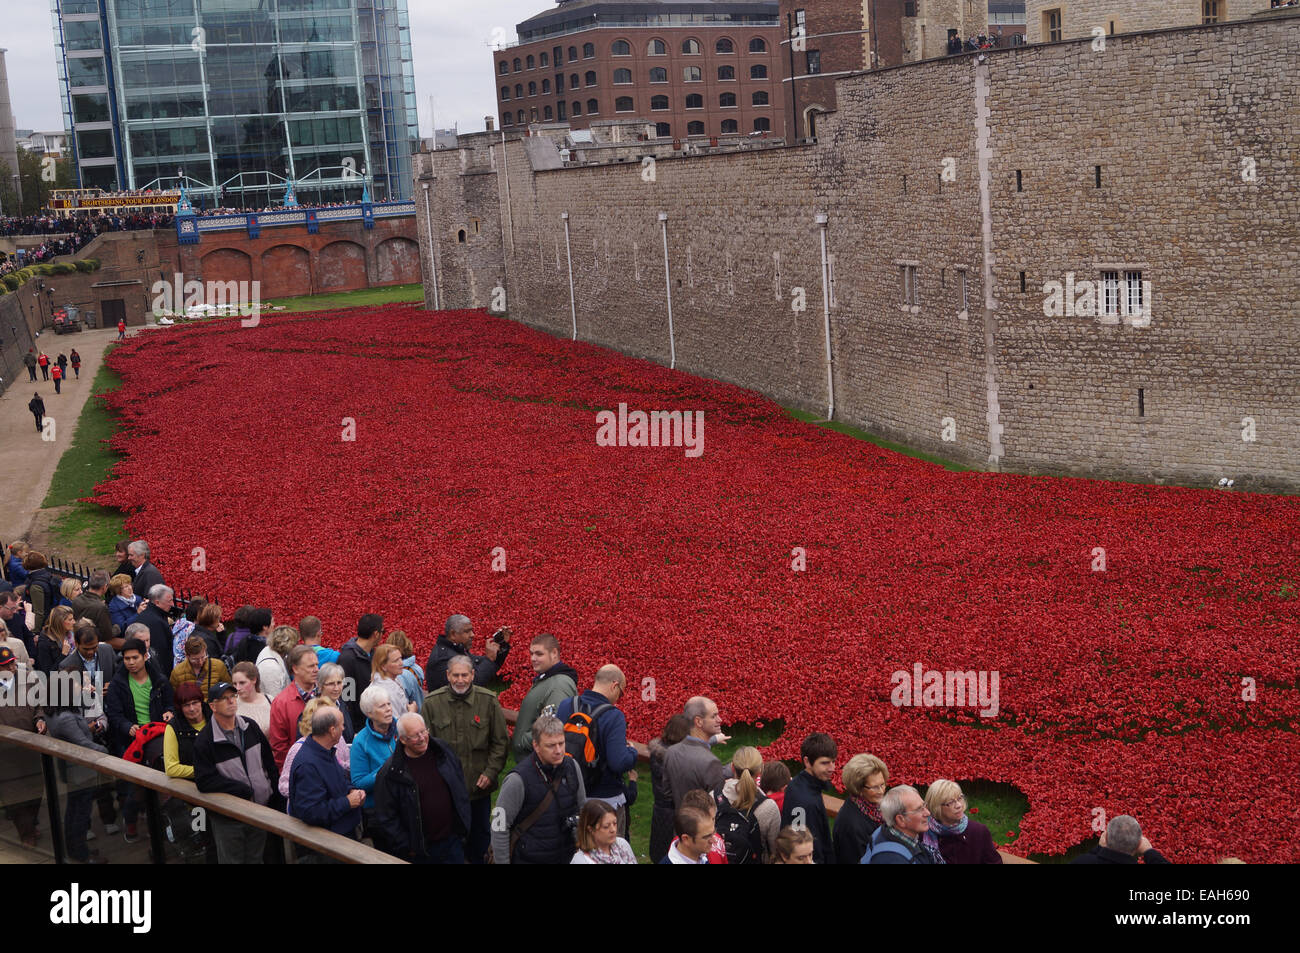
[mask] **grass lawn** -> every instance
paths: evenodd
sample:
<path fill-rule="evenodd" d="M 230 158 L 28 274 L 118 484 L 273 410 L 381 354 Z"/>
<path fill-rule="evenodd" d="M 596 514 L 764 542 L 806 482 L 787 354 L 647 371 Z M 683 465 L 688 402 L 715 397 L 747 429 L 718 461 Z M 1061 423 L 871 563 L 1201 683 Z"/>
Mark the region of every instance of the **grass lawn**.
<path fill-rule="evenodd" d="M 97 504 L 78 502 L 78 498 L 90 495 L 95 485 L 107 477 L 120 457 L 107 447 L 106 440 L 114 433 L 115 425 L 100 397 L 93 396 L 86 403 L 78 420 L 71 444 L 59 460 L 42 508 L 65 508 L 50 526 L 52 550 L 62 553 L 87 553 L 110 554 L 124 533 L 124 513 Z M 122 380 L 105 365 L 101 364 L 92 383 L 92 394 L 97 395 L 116 389 Z"/>
<path fill-rule="evenodd" d="M 335 293 L 276 299 L 262 302 L 264 313 L 276 305 L 284 307 L 283 311 L 270 313 L 291 313 L 407 302 L 421 302 L 425 299 L 422 284 L 415 283 Z"/>

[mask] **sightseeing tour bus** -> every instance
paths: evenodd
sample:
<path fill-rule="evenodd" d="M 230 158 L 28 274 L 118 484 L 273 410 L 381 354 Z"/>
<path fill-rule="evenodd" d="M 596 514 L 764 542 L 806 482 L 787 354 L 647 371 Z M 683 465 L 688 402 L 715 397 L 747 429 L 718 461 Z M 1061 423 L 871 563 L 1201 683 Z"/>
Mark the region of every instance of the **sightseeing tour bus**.
<path fill-rule="evenodd" d="M 175 213 L 180 195 L 179 190 L 139 190 L 119 192 L 106 192 L 97 188 L 84 189 L 57 189 L 52 191 L 48 206 L 49 211 L 57 217 L 65 218 L 80 212 L 116 212 L 121 213 L 144 212 L 156 212 Z"/>

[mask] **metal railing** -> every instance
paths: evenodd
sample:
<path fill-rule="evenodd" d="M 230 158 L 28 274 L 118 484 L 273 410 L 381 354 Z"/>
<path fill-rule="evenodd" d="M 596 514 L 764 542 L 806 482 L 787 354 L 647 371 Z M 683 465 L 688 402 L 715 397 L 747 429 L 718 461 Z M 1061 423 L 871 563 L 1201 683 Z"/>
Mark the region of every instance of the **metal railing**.
<path fill-rule="evenodd" d="M 47 562 L 49 568 L 53 574 L 79 580 L 85 586 L 88 582 L 91 571 L 91 567 L 57 557 L 50 557 Z M 194 598 L 201 595 L 173 587 L 173 600 L 183 614 L 186 605 Z M 147 597 L 147 593 L 138 594 Z"/>
<path fill-rule="evenodd" d="M 137 765 L 119 758 L 17 728 L 0 725 L 0 758 L 13 755 L 16 749 L 25 749 L 40 755 L 48 820 L 56 863 L 67 863 L 56 762 L 88 768 L 97 773 L 144 789 L 143 805 L 153 863 L 165 863 L 167 859 L 165 825 L 160 795 L 166 795 L 190 805 L 265 831 L 297 846 L 344 863 L 369 863 L 402 864 L 402 860 L 344 836 L 305 823 L 278 811 L 231 795 L 201 793 L 192 782 L 170 778 L 162 771 Z"/>

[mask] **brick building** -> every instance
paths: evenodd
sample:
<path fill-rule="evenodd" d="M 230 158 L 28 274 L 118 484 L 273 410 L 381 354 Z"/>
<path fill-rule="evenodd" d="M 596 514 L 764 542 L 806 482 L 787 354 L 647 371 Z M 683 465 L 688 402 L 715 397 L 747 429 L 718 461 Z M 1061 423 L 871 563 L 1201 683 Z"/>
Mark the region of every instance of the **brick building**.
<path fill-rule="evenodd" d="M 1229 476 L 1243 489 L 1300 488 L 1300 324 L 1296 320 L 1300 196 L 1287 172 L 1300 146 L 1297 99 L 1276 94 L 1278 77 L 1300 75 L 1298 9 L 1288 15 L 1117 36 L 1099 57 L 1088 39 L 1004 48 L 858 73 L 838 81 L 838 109 L 820 120 L 816 144 L 745 143 L 746 151 L 674 153 L 670 143 L 653 143 L 657 175 L 647 178 L 618 154 L 602 165 L 565 165 L 548 136 L 465 136 L 459 148 L 418 155 L 420 240 L 430 306 L 435 260 L 444 308 L 486 306 L 500 285 L 513 320 L 761 391 L 776 399 L 954 459 L 992 468 L 1212 485 Z M 460 237 L 475 216 L 485 224 L 467 243 Z M 1073 305 L 1064 311 L 1052 303 L 1062 286 Z"/>
<path fill-rule="evenodd" d="M 1282 7 L 1285 0 L 1026 0 L 1026 39 L 1032 43 L 1075 39 L 1093 36 L 1093 28 L 1101 28 L 1107 35 L 1173 27 L 1207 25 L 1245 19 L 1278 8 L 1283 12 L 1295 9 Z"/>
<path fill-rule="evenodd" d="M 535 123 L 568 122 L 573 129 L 587 129 L 592 119 L 637 118 L 654 124 L 656 135 L 667 138 L 782 133 L 785 125 L 780 54 L 784 34 L 778 24 L 778 0 L 560 0 L 555 8 L 517 24 L 518 42 L 493 53 L 499 117 L 503 130 Z"/>

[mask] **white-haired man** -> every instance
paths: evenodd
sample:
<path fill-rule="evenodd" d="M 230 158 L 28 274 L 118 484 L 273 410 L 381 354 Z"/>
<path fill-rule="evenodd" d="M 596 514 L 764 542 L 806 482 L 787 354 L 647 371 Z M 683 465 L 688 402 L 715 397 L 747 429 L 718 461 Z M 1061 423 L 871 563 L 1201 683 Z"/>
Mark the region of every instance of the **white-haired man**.
<path fill-rule="evenodd" d="M 149 593 L 154 586 L 164 585 L 165 581 L 161 573 L 151 561 L 149 544 L 143 538 L 131 542 L 128 546 L 128 559 L 134 568 L 133 591 L 138 592 Z"/>
<path fill-rule="evenodd" d="M 937 845 L 928 843 L 925 836 L 929 829 L 930 814 L 920 794 L 912 786 L 900 785 L 891 789 L 883 798 L 879 807 L 883 823 L 872 836 L 870 847 L 860 862 L 874 864 L 945 864 Z"/>
<path fill-rule="evenodd" d="M 1136 864 L 1140 861 L 1149 864 L 1169 864 L 1168 860 L 1155 849 L 1143 834 L 1139 822 L 1130 815 L 1121 815 L 1111 819 L 1101 837 L 1098 846 L 1088 853 L 1074 859 L 1071 864 Z"/>
<path fill-rule="evenodd" d="M 470 826 L 470 806 L 461 764 L 451 746 L 431 736 L 422 716 L 417 713 L 406 713 L 397 722 L 398 744 L 377 775 L 375 782 L 375 823 L 385 849 L 394 855 L 415 863 L 463 864 L 465 860 L 465 842 Z"/>

